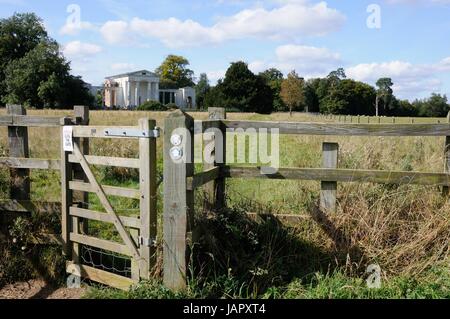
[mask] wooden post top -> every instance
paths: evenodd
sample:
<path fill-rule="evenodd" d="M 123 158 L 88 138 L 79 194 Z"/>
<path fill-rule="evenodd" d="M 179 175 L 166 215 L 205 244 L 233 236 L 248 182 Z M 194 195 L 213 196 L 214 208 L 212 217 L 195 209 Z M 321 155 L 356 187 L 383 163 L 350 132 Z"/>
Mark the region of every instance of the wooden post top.
<path fill-rule="evenodd" d="M 215 120 L 226 119 L 226 112 L 225 108 L 214 107 L 210 107 L 209 109 L 208 107 L 209 119 L 211 120 Z"/>
<path fill-rule="evenodd" d="M 9 114 L 20 115 L 26 115 L 26 109 L 21 105 L 16 105 L 10 104 L 6 106 L 8 115 Z"/>

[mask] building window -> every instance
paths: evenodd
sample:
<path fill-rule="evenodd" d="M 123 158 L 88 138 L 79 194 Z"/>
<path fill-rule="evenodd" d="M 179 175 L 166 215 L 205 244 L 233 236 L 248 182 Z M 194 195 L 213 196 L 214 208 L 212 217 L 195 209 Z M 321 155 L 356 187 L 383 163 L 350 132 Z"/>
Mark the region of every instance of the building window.
<path fill-rule="evenodd" d="M 171 93 L 169 92 L 165 92 L 164 95 L 164 104 L 168 104 L 172 102 L 170 102 L 171 100 Z"/>

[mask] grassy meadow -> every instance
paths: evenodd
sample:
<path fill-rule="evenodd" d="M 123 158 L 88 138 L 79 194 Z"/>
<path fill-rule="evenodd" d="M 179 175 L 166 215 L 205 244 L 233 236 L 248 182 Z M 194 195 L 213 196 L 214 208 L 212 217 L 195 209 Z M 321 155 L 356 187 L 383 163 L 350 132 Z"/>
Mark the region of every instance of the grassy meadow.
<path fill-rule="evenodd" d="M 192 266 L 188 292 L 177 295 L 166 290 L 158 280 L 142 283 L 127 293 L 99 287 L 90 289 L 86 297 L 94 298 L 199 298 L 212 297 L 235 298 L 450 298 L 449 244 L 450 240 L 450 203 L 438 187 L 406 185 L 401 186 L 372 184 L 340 183 L 338 187 L 338 208 L 336 214 L 320 215 L 313 209 L 319 198 L 319 182 L 229 179 L 227 183 L 227 196 L 228 210 L 206 215 L 201 204 L 201 194 L 197 191 L 197 220 L 204 233 L 192 255 Z M 444 138 L 428 137 L 349 137 L 280 135 L 280 167 L 321 167 L 322 142 L 338 142 L 340 147 L 339 168 L 346 168 L 436 172 L 443 171 Z M 59 158 L 60 137 L 59 128 L 29 128 L 30 158 Z M 90 111 L 91 125 L 136 125 L 139 118 L 148 117 L 156 120 L 161 128 L 167 112 Z M 32 200 L 60 201 L 59 172 L 31 171 Z M 94 155 L 125 157 L 138 157 L 137 141 L 121 140 L 91 139 L 90 153 Z M 344 119 L 294 113 L 292 117 L 284 113 L 268 115 L 236 113 L 229 113 L 227 118 L 235 120 L 308 121 L 332 122 Z M 137 187 L 138 175 L 136 170 L 96 167 L 95 172 L 105 185 Z M 272 220 L 257 222 L 248 218 L 245 212 L 299 215 L 299 223 L 291 227 L 284 226 Z M 366 288 L 366 266 L 377 263 L 382 268 L 382 289 Z M 138 201 L 111 197 L 112 204 L 122 215 L 136 215 L 139 211 Z M 110 226 L 90 222 L 90 232 L 100 237 L 120 239 Z M 2 199 L 8 199 L 7 168 L 0 169 L 0 195 Z M 71 116 L 71 111 L 29 110 L 28 115 Z M 0 127 L 0 157 L 8 156 L 6 127 Z M 158 174 L 162 176 L 162 138 L 157 141 Z M 438 123 L 446 120 L 414 118 L 414 123 Z M 101 210 L 98 200 L 91 194 L 91 208 Z M 197 120 L 207 119 L 207 113 L 196 112 L 191 115 Z M 395 123 L 411 123 L 411 118 L 396 118 Z M 360 123 L 377 123 L 378 119 L 361 118 Z M 158 201 L 158 217 L 162 217 L 162 200 Z M 392 118 L 381 118 L 381 123 L 392 123 Z M 162 186 L 157 195 L 162 199 Z"/>

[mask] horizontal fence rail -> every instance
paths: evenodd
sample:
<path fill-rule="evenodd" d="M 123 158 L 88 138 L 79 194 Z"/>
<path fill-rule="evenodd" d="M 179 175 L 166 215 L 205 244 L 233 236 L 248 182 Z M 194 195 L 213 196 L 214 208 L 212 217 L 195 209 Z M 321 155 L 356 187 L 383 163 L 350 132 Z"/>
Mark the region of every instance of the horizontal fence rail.
<path fill-rule="evenodd" d="M 343 169 L 311 168 L 281 168 L 274 174 L 266 174 L 262 173 L 261 167 L 242 167 L 226 166 L 222 173 L 222 177 L 233 178 L 251 178 L 268 179 L 291 180 L 313 180 L 329 182 L 355 182 L 389 184 L 410 184 L 423 185 L 450 186 L 450 175 L 443 173 L 434 173 L 395 171 L 367 170 Z"/>
<path fill-rule="evenodd" d="M 36 127 L 59 127 L 65 124 L 61 122 L 61 117 L 48 117 L 40 116 L 18 115 L 7 115 L 5 116 L 0 116 L 0 126 Z M 81 123 L 82 119 L 81 117 L 73 117 L 69 119 L 75 126 L 77 123 Z"/>
<path fill-rule="evenodd" d="M 291 122 L 248 121 L 228 121 L 223 121 L 227 129 L 279 129 L 280 134 L 316 135 L 354 136 L 450 136 L 450 124 L 350 124 L 328 123 L 313 123 Z M 209 126 L 205 123 L 204 127 Z"/>
<path fill-rule="evenodd" d="M 19 158 L 8 157 L 0 157 L 0 166 L 5 166 L 11 168 L 31 169 L 54 170 L 60 170 L 61 160 L 43 159 Z"/>

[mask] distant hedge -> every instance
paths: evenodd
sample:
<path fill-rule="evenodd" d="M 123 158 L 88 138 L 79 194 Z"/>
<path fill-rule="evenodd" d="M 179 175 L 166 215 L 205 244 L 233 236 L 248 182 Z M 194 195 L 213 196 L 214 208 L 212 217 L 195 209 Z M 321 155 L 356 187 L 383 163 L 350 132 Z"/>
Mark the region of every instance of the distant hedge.
<path fill-rule="evenodd" d="M 137 108 L 137 110 L 142 111 L 167 111 L 168 109 L 166 106 L 156 101 L 148 101 L 146 102 L 145 102 Z"/>

